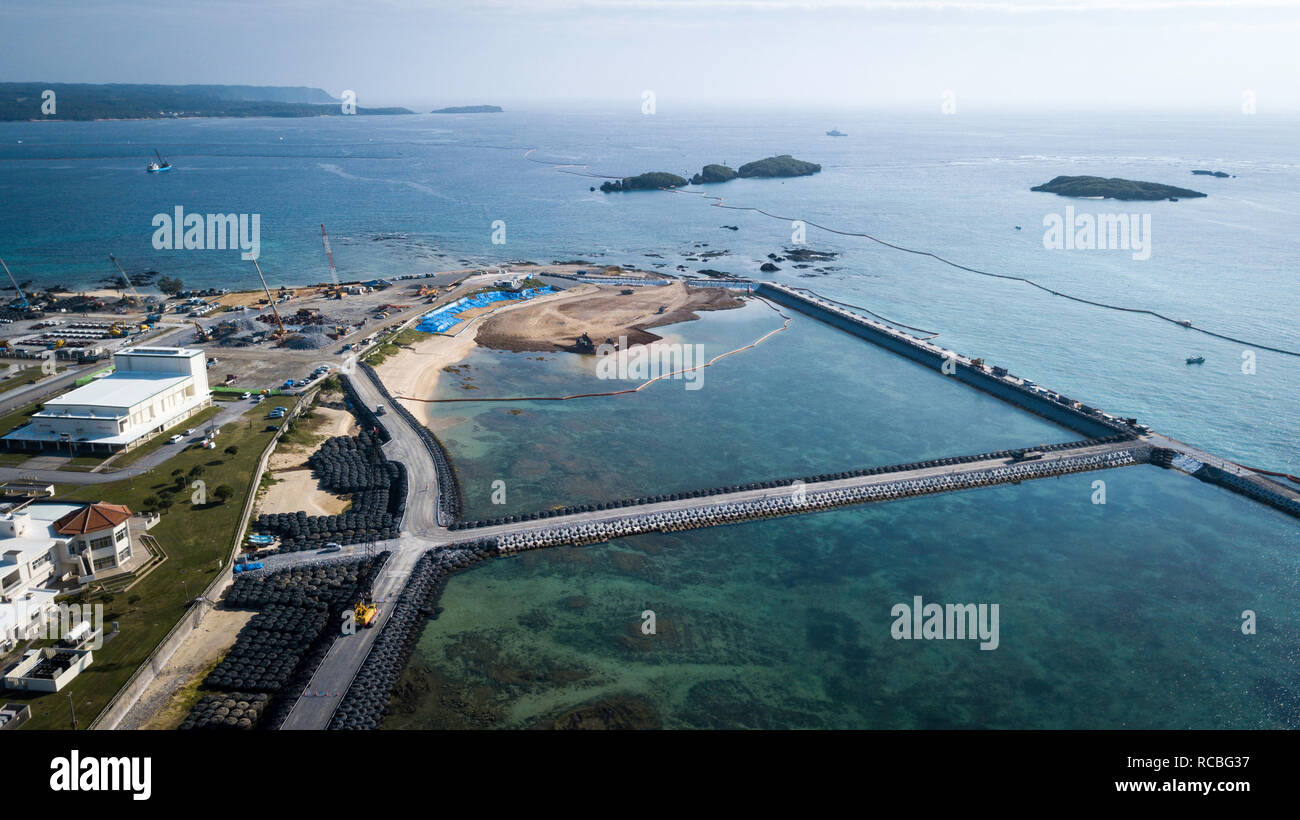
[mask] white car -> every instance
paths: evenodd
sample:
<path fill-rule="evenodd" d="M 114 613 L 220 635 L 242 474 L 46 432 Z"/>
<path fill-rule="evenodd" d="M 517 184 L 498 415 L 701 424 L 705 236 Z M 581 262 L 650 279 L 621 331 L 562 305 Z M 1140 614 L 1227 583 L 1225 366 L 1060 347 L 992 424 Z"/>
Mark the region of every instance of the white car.
<path fill-rule="evenodd" d="M 190 436 L 191 435 L 195 432 L 193 428 L 189 429 L 186 429 L 183 433 L 182 435 L 186 436 Z"/>
<path fill-rule="evenodd" d="M 175 444 L 183 440 L 184 436 L 178 434 L 170 437 L 169 441 L 171 444 Z"/>
<path fill-rule="evenodd" d="M 241 394 L 241 399 L 246 400 L 252 397 L 250 392 L 245 392 Z"/>

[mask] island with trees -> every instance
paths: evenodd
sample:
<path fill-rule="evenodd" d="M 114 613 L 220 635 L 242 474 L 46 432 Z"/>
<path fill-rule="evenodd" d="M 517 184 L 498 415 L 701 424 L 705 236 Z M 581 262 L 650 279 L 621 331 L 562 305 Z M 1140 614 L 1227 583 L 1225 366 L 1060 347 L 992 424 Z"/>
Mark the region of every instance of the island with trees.
<path fill-rule="evenodd" d="M 1061 196 L 1088 198 L 1109 198 L 1128 201 L 1150 201 L 1172 199 L 1206 197 L 1205 193 L 1179 187 L 1150 182 L 1092 176 L 1058 176 L 1047 183 L 1032 187 L 1031 191 L 1055 193 Z"/>

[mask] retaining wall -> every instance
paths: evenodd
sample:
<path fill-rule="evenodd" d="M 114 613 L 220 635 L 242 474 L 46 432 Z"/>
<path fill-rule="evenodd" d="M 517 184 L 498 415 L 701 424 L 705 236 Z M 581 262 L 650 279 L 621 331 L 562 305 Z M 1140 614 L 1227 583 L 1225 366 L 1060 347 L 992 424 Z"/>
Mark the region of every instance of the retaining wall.
<path fill-rule="evenodd" d="M 1015 405 L 1090 437 L 1099 437 L 1120 433 L 1134 438 L 1137 433 L 1125 425 L 1084 411 L 989 372 L 954 353 L 921 341 L 881 323 L 864 318 L 846 309 L 820 301 L 780 285 L 761 283 L 756 291 L 760 295 L 793 308 L 833 326 L 942 372 L 946 361 L 952 361 L 950 376 Z"/>

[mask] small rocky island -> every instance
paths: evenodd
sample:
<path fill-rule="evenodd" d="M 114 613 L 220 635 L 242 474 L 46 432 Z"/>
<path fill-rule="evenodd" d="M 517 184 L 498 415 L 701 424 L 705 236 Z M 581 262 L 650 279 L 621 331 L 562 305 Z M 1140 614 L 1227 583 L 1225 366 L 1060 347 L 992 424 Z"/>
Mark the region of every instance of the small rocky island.
<path fill-rule="evenodd" d="M 817 173 L 822 169 L 819 164 L 798 160 L 789 155 L 779 155 L 744 164 L 737 170 L 721 164 L 708 164 L 690 179 L 690 184 L 697 185 L 719 183 L 738 178 L 772 178 L 805 176 Z M 688 183 L 685 178 L 666 172 L 648 172 L 640 175 L 602 184 L 599 189 L 606 192 L 644 190 L 683 186 Z"/>
<path fill-rule="evenodd" d="M 1206 197 L 1205 193 L 1179 187 L 1150 182 L 1092 176 L 1058 176 L 1047 183 L 1033 187 L 1031 191 L 1055 193 L 1061 196 L 1091 198 L 1111 198 L 1128 201 L 1151 201 L 1171 199 Z"/>
<path fill-rule="evenodd" d="M 623 191 L 656 190 L 662 188 L 678 187 L 685 186 L 688 181 L 684 178 L 667 172 L 647 172 L 639 175 L 602 183 L 599 189 L 607 193 Z"/>
<path fill-rule="evenodd" d="M 736 178 L 737 172 L 733 169 L 724 165 L 714 164 L 709 164 L 704 166 L 701 172 L 697 173 L 691 178 L 690 183 L 694 185 L 724 182 Z"/>
<path fill-rule="evenodd" d="M 458 114 L 481 113 L 503 113 L 503 108 L 493 105 L 474 105 L 472 106 L 457 106 L 438 109 L 430 112 L 436 114 Z"/>
<path fill-rule="evenodd" d="M 1231 175 L 1225 172 L 1220 171 L 1202 170 L 1193 170 L 1191 173 L 1195 175 L 1211 176 L 1219 178 L 1229 178 Z"/>
<path fill-rule="evenodd" d="M 704 166 L 701 172 L 694 175 L 690 182 L 695 185 L 725 182 L 735 178 L 776 178 L 806 176 L 820 172 L 821 168 L 819 164 L 798 160 L 789 155 L 779 155 L 744 164 L 738 170 L 722 165 L 712 164 Z"/>

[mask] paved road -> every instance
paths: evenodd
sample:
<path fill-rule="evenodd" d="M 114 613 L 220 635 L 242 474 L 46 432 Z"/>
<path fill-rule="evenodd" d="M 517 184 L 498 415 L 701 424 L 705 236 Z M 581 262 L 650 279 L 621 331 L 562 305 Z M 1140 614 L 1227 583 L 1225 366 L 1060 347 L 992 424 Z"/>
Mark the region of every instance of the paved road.
<path fill-rule="evenodd" d="M 403 539 L 399 548 L 392 552 L 384 569 L 375 581 L 373 593 L 379 612 L 373 627 L 358 629 L 354 634 L 341 636 L 334 642 L 306 689 L 281 727 L 286 730 L 325 729 L 385 624 L 418 558 L 432 544 L 417 538 Z"/>
<path fill-rule="evenodd" d="M 393 437 L 383 448 L 386 456 L 405 465 L 409 479 L 402 538 L 379 543 L 379 549 L 389 548 L 392 553 L 382 573 L 375 583 L 373 593 L 379 612 L 374 626 L 337 639 L 317 670 L 306 690 L 307 695 L 300 697 L 282 727 L 286 729 L 324 729 L 368 654 L 374 641 L 386 622 L 418 558 L 428 549 L 453 540 L 448 532 L 436 524 L 437 474 L 433 460 L 418 433 L 398 413 L 387 413 L 380 419 Z M 387 401 L 366 374 L 355 374 L 350 380 L 361 401 L 372 408 Z M 269 570 L 336 557 L 340 554 L 321 554 L 313 551 L 272 557 L 266 563 Z"/>
<path fill-rule="evenodd" d="M 1175 450 L 1200 462 L 1223 470 L 1259 487 L 1263 490 L 1279 494 L 1300 504 L 1300 487 L 1280 481 L 1275 481 L 1240 466 L 1228 460 L 1175 439 L 1156 433 L 1150 433 L 1143 437 L 1154 446 Z"/>
<path fill-rule="evenodd" d="M 46 378 L 23 387 L 0 394 L 0 414 L 7 414 L 23 406 L 70 387 L 75 380 L 83 375 L 91 373 L 105 366 L 103 362 L 92 365 L 69 365 L 66 371 L 52 378 Z M 27 366 L 40 367 L 40 360 L 27 360 Z"/>

